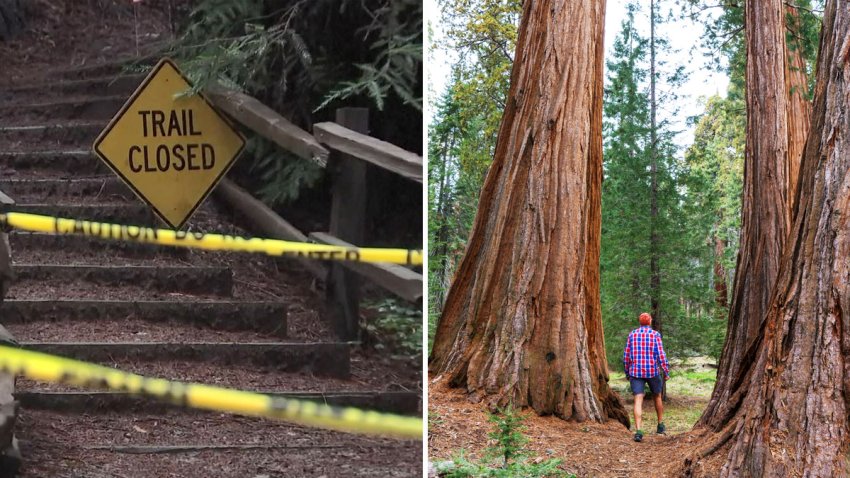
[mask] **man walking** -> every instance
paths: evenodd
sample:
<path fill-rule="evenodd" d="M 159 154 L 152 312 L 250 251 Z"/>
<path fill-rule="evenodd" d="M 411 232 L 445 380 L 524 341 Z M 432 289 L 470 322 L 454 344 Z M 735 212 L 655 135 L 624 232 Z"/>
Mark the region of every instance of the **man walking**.
<path fill-rule="evenodd" d="M 669 380 L 669 367 L 663 348 L 661 334 L 651 328 L 652 318 L 648 313 L 642 313 L 639 318 L 640 327 L 634 330 L 629 334 L 624 352 L 624 361 L 626 377 L 629 381 L 634 397 L 634 410 L 636 429 L 634 440 L 639 443 L 643 438 L 641 427 L 644 388 L 647 383 L 654 396 L 654 401 L 658 420 L 657 433 L 664 434 L 662 392 L 663 384 L 661 375 L 663 371 L 663 381 Z"/>

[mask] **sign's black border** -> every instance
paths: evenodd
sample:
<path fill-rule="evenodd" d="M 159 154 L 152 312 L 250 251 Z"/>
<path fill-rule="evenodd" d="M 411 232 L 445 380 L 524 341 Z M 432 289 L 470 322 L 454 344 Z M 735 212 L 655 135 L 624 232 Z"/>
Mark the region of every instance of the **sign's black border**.
<path fill-rule="evenodd" d="M 203 100 L 233 131 L 240 139 L 242 143 L 230 162 L 212 182 L 209 187 L 191 209 L 183 220 L 176 226 L 169 221 L 162 212 L 137 189 L 106 157 L 99 149 L 100 144 L 112 130 L 117 123 L 126 113 L 137 98 L 144 90 L 165 64 L 170 65 L 191 88 L 193 86 L 191 82 L 170 58 L 165 57 L 159 61 L 96 139 L 93 145 L 93 151 L 109 168 L 119 176 L 122 180 L 140 199 L 151 207 L 160 219 L 174 229 L 179 230 L 194 213 L 228 172 L 246 147 L 246 140 L 243 134 L 223 115 L 214 106 L 202 93 L 197 93 Z"/>

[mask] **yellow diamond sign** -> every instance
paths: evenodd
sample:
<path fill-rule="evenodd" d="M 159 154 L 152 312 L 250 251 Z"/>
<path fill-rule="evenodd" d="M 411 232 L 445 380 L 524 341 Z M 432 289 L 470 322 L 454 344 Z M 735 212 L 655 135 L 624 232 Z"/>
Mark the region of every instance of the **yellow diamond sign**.
<path fill-rule="evenodd" d="M 171 227 L 179 229 L 208 195 L 228 170 L 245 145 L 244 138 L 209 102 L 203 95 L 185 95 L 192 86 L 171 60 L 163 58 L 154 68 L 94 143 L 94 151 L 103 160 Z"/>

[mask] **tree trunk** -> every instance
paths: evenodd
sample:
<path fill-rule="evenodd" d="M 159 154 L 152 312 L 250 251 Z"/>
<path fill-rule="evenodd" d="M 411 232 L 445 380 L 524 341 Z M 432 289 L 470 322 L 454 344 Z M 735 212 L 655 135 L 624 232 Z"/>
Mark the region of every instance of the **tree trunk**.
<path fill-rule="evenodd" d="M 651 120 L 650 137 L 650 173 L 651 179 L 650 200 L 651 204 L 650 217 L 650 298 L 651 317 L 653 317 L 652 328 L 663 335 L 663 320 L 661 308 L 661 289 L 660 258 L 661 248 L 658 233 L 658 192 L 657 173 L 658 151 L 657 116 L 656 75 L 656 42 L 655 31 L 656 17 L 655 0 L 650 0 L 650 116 Z M 666 380 L 662 382 L 662 396 L 665 401 L 667 397 Z"/>
<path fill-rule="evenodd" d="M 850 1 L 829 0 L 825 8 L 819 58 L 812 127 L 801 163 L 799 205 L 789 241 L 781 260 L 780 272 L 760 337 L 755 346 L 754 361 L 747 384 L 749 391 L 740 409 L 721 437 L 732 440 L 722 473 L 723 477 L 783 477 L 788 476 L 821 477 L 848 476 L 848 398 L 850 391 L 850 262 L 850 95 Z M 699 458 L 717 449 L 720 441 L 695 458 Z M 688 464 L 695 469 L 693 458 Z"/>
<path fill-rule="evenodd" d="M 655 0 L 650 0 L 650 117 L 651 121 L 650 136 L 650 217 L 650 304 L 653 320 L 653 328 L 662 334 L 662 323 L 660 304 L 659 240 L 657 232 L 658 209 L 657 202 L 658 189 L 657 182 L 657 111 L 656 86 L 655 11 Z"/>
<path fill-rule="evenodd" d="M 720 361 L 715 389 L 699 423 L 718 429 L 727 422 L 738 407 L 746 391 L 741 385 L 752 359 L 752 346 L 759 334 L 769 298 L 779 270 L 779 260 L 790 228 L 789 159 L 788 96 L 786 89 L 786 59 L 784 8 L 782 0 L 746 1 L 745 18 L 747 52 L 746 81 L 747 121 L 741 237 L 731 301 L 726 339 Z"/>
<path fill-rule="evenodd" d="M 437 311 L 442 309 L 445 297 L 445 290 L 442 286 L 446 281 L 449 272 L 450 264 L 449 257 L 450 251 L 447 245 L 450 233 L 448 219 L 450 212 L 448 203 L 449 199 L 448 191 L 449 183 L 447 165 L 455 146 L 454 132 L 448 141 L 443 143 L 443 156 L 440 166 L 439 192 L 437 208 L 436 208 L 440 224 L 436 234 L 437 244 L 435 249 L 432 253 L 441 258 L 439 270 L 428 272 L 435 274 L 438 278 L 438 282 L 441 286 L 437 287 L 435 293 L 430 296 L 434 302 L 433 306 Z"/>
<path fill-rule="evenodd" d="M 485 400 L 492 406 L 528 406 L 541 414 L 553 414 L 565 419 L 603 421 L 612 416 L 628 426 L 628 417 L 618 396 L 609 387 L 601 318 L 599 287 L 599 254 L 601 230 L 603 30 L 605 0 L 525 0 L 508 99 L 492 164 L 485 181 L 472 233 L 448 296 L 436 334 L 430 366 L 440 380 L 445 380 L 452 386 L 465 387 L 474 401 Z"/>
<path fill-rule="evenodd" d="M 787 109 L 788 153 L 789 160 L 788 175 L 788 221 L 790 225 L 793 220 L 796 197 L 798 191 L 799 168 L 806 139 L 809 131 L 811 119 L 811 103 L 807 100 L 808 78 L 806 71 L 806 62 L 802 54 L 802 47 L 797 40 L 792 47 L 786 45 L 785 52 L 785 75 L 787 99 Z M 797 25 L 798 13 L 796 8 L 787 5 L 786 12 Z"/>
<path fill-rule="evenodd" d="M 726 308 L 728 305 L 728 290 L 726 280 L 726 272 L 723 263 L 723 257 L 726 246 L 725 241 L 717 230 L 714 239 L 715 254 L 714 261 L 714 279 L 715 299 L 718 309 L 725 313 Z"/>

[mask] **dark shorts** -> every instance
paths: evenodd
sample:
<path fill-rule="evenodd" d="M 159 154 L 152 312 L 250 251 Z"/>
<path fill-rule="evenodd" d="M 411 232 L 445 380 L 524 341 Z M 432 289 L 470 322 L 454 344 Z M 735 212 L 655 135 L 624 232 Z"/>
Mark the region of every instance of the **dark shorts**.
<path fill-rule="evenodd" d="M 630 377 L 630 383 L 632 392 L 636 395 L 645 393 L 643 384 L 648 383 L 653 394 L 662 394 L 663 381 L 660 375 L 654 377 L 644 378 Z"/>

